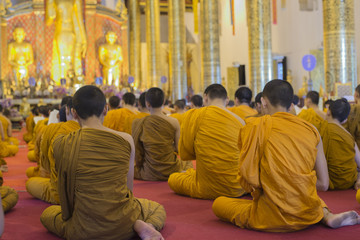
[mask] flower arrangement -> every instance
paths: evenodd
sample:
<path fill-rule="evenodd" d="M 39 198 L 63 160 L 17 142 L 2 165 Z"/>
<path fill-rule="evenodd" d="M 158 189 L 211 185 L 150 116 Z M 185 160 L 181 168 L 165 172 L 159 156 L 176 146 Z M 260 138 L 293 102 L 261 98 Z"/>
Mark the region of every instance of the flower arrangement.
<path fill-rule="evenodd" d="M 106 97 L 107 98 L 111 97 L 112 96 L 117 94 L 117 92 L 118 92 L 116 87 L 114 86 L 103 85 L 102 84 L 101 89 Z"/>
<path fill-rule="evenodd" d="M 66 87 L 62 86 L 55 86 L 53 90 L 53 96 L 56 98 L 60 98 L 60 99 L 67 95 L 67 91 Z"/>

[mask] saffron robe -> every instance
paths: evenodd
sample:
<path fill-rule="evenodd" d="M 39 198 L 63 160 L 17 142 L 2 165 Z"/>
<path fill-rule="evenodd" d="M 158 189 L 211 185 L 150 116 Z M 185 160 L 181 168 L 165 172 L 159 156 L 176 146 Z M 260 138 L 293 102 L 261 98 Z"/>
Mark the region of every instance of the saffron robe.
<path fill-rule="evenodd" d="M 59 175 L 58 187 L 61 206 L 52 206 L 46 209 L 41 216 L 41 222 L 48 230 L 63 238 L 80 240 L 85 239 L 129 239 L 135 235 L 133 228 L 135 221 L 139 219 L 152 224 L 158 231 L 163 227 L 166 216 L 164 208 L 158 203 L 143 199 L 136 199 L 127 187 L 127 177 L 131 148 L 130 144 L 120 136 L 110 132 L 89 128 L 84 128 L 65 136 L 61 135 L 54 140 L 54 155 Z"/>
<path fill-rule="evenodd" d="M 182 124 L 184 118 L 184 114 L 176 113 L 174 113 L 168 116 L 175 118 L 176 119 L 177 119 L 180 125 Z"/>
<path fill-rule="evenodd" d="M 53 143 L 55 138 L 60 135 L 66 135 L 79 129 L 80 125 L 75 121 L 71 120 L 63 123 L 50 124 L 46 129 L 43 134 L 43 138 L 41 142 L 41 146 L 40 171 L 39 177 L 36 176 L 29 179 L 26 183 L 26 188 L 29 193 L 33 196 L 44 201 L 54 204 L 59 204 L 59 197 L 57 187 L 58 176 L 57 172 L 55 168 L 55 163 L 53 149 Z M 44 172 L 48 174 L 48 177 L 40 174 Z"/>
<path fill-rule="evenodd" d="M 258 114 L 258 112 L 254 109 L 246 105 L 240 105 L 238 106 L 229 108 L 228 110 L 229 110 L 237 115 L 244 120 L 247 117 Z"/>
<path fill-rule="evenodd" d="M 323 218 L 323 203 L 317 194 L 316 185 L 317 177 L 314 169 L 317 153 L 317 146 L 320 140 L 318 132 L 311 124 L 289 113 L 280 112 L 271 116 L 267 115 L 259 118 L 255 118 L 240 131 L 239 140 L 239 145 L 241 149 L 239 170 L 240 184 L 246 191 L 251 192 L 253 200 L 237 199 L 222 197 L 215 200 L 213 204 L 213 211 L 220 219 L 231 222 L 239 227 L 272 232 L 285 232 L 299 230 L 318 222 Z"/>
<path fill-rule="evenodd" d="M 351 108 L 348 118 L 344 126 L 354 138 L 356 142 L 358 147 L 360 147 L 360 105 L 352 105 Z"/>
<path fill-rule="evenodd" d="M 178 194 L 185 195 L 196 198 L 209 199 L 214 199 L 220 196 L 238 197 L 242 196 L 245 192 L 241 187 L 238 181 L 237 170 L 240 153 L 237 142 L 240 129 L 242 125 L 237 118 L 227 111 L 215 106 L 211 106 L 198 109 L 189 110 L 186 115 L 181 127 L 181 134 L 179 144 L 179 153 L 182 160 L 196 160 L 196 170 L 192 169 L 188 169 L 185 173 L 174 173 L 169 176 L 168 183 L 171 189 Z"/>
<path fill-rule="evenodd" d="M 132 133 L 135 145 L 135 168 L 134 175 L 136 179 L 139 179 L 151 181 L 167 181 L 170 174 L 176 172 L 180 172 L 192 167 L 192 163 L 188 161 L 185 162 L 178 158 L 174 148 L 174 142 L 176 133 L 176 129 L 164 118 L 155 115 L 151 115 L 144 118 L 134 120 L 133 124 Z"/>
<path fill-rule="evenodd" d="M 10 127 L 10 129 L 12 128 L 10 120 L 4 116 L 0 115 L 0 120 L 2 124 L 4 132 L 4 135 L 5 141 L 11 145 L 15 145 L 17 146 L 19 145 L 19 141 L 18 139 L 14 137 L 10 137 L 8 134 L 8 130 Z"/>
<path fill-rule="evenodd" d="M 33 133 L 35 125 L 34 118 L 33 114 L 30 114 L 26 119 L 26 128 L 27 132 L 23 135 L 23 138 L 26 143 L 29 143 L 33 137 Z"/>
<path fill-rule="evenodd" d="M 321 126 L 321 124 L 325 121 L 314 109 L 310 108 L 308 109 L 303 109 L 298 115 L 300 118 L 307 121 L 313 125 L 319 130 Z"/>
<path fill-rule="evenodd" d="M 353 187 L 357 179 L 358 172 L 357 171 L 357 165 L 355 161 L 355 142 L 353 136 L 345 130 L 336 124 L 324 121 L 321 126 L 320 130 L 320 134 L 322 138 L 324 151 L 327 162 L 329 175 L 329 189 L 348 189 Z"/>
<path fill-rule="evenodd" d="M 121 108 L 119 109 L 113 110 L 111 111 L 115 111 L 110 115 L 108 120 L 104 121 L 103 125 L 111 129 L 121 132 L 125 132 L 131 135 L 131 129 L 133 120 L 136 118 L 137 112 L 134 112 L 126 108 Z"/>
<path fill-rule="evenodd" d="M 1 170 L 0 173 L 0 192 L 3 210 L 5 212 L 7 212 L 15 206 L 18 201 L 18 195 L 17 191 L 12 188 L 11 188 L 8 186 L 3 186 L 3 176 Z"/>
<path fill-rule="evenodd" d="M 34 129 L 34 134 L 32 139 L 28 144 L 28 149 L 29 151 L 27 156 L 29 161 L 36 162 L 39 160 L 40 145 L 41 141 L 41 136 L 44 129 L 45 128 L 47 127 L 48 119 L 49 118 L 45 118 L 45 119 L 39 121 L 36 125 Z"/>

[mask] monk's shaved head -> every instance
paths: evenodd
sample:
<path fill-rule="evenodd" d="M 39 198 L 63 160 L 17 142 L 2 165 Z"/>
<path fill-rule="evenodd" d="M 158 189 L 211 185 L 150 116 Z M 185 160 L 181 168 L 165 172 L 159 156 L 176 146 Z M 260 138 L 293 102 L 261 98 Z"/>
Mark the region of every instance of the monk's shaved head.
<path fill-rule="evenodd" d="M 148 90 L 145 96 L 146 100 L 146 102 L 148 102 L 152 108 L 160 108 L 164 103 L 165 95 L 164 97 L 164 92 L 159 88 L 153 87 Z"/>
<path fill-rule="evenodd" d="M 329 110 L 330 110 L 332 118 L 336 119 L 341 123 L 347 119 L 350 112 L 350 105 L 346 99 L 345 98 L 341 98 L 343 99 L 340 99 L 330 102 Z"/>
<path fill-rule="evenodd" d="M 315 91 L 309 91 L 306 96 L 307 99 L 311 100 L 312 103 L 316 105 L 320 104 L 319 103 L 319 93 Z"/>
<path fill-rule="evenodd" d="M 219 99 L 226 100 L 227 98 L 227 92 L 225 88 L 220 84 L 212 84 L 206 88 L 204 92 L 210 100 Z"/>
<path fill-rule="evenodd" d="M 183 100 L 176 100 L 174 104 L 174 106 L 175 106 L 180 109 L 184 109 L 185 108 L 185 104 Z"/>
<path fill-rule="evenodd" d="M 263 97 L 265 97 L 270 101 L 271 105 L 276 106 L 281 106 L 286 108 L 289 109 L 292 103 L 293 99 L 293 89 L 292 87 L 287 81 L 281 80 L 276 79 L 269 82 L 265 85 L 263 92 Z"/>
<path fill-rule="evenodd" d="M 140 95 L 139 100 L 140 101 L 138 101 L 140 106 L 143 108 L 146 108 L 146 99 L 145 101 L 146 92 L 144 92 Z"/>
<path fill-rule="evenodd" d="M 104 110 L 104 108 L 106 104 L 106 100 L 105 96 L 101 90 L 98 87 L 90 85 L 86 85 L 86 86 L 81 87 L 75 94 L 73 98 L 73 107 L 76 111 L 77 115 L 82 119 L 85 120 L 95 115 L 96 117 L 100 117 Z"/>
<path fill-rule="evenodd" d="M 126 105 L 134 105 L 136 100 L 136 98 L 134 94 L 129 92 L 127 93 L 125 93 L 122 98 L 122 99 Z"/>
<path fill-rule="evenodd" d="M 109 99 L 109 104 L 112 109 L 118 108 L 120 103 L 120 98 L 117 96 L 111 96 Z"/>
<path fill-rule="evenodd" d="M 195 95 L 191 97 L 190 102 L 196 107 L 202 107 L 203 105 L 203 98 L 199 95 Z"/>
<path fill-rule="evenodd" d="M 252 91 L 247 87 L 240 87 L 235 93 L 235 98 L 237 98 L 240 104 L 241 103 L 245 103 L 249 104 L 251 103 L 252 95 Z"/>
<path fill-rule="evenodd" d="M 360 83 L 355 89 L 355 90 L 360 96 Z"/>
<path fill-rule="evenodd" d="M 261 105 L 261 97 L 263 96 L 262 92 L 260 92 L 256 95 L 254 103 L 255 102 L 256 103 L 260 103 Z"/>

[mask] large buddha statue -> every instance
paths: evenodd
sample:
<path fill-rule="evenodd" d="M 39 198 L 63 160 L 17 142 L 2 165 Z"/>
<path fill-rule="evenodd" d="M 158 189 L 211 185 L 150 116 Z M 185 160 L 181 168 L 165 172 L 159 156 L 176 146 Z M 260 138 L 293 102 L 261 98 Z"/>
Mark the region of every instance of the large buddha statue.
<path fill-rule="evenodd" d="M 101 45 L 99 48 L 99 60 L 103 67 L 103 81 L 105 85 L 112 85 L 119 86 L 120 74 L 120 63 L 123 61 L 122 52 L 120 45 L 116 44 L 117 37 L 115 33 L 110 30 L 106 35 L 106 43 Z"/>
<path fill-rule="evenodd" d="M 51 25 L 55 19 L 55 28 L 54 41 L 56 48 L 56 54 L 52 56 L 57 56 L 60 70 L 60 76 L 54 76 L 54 78 L 58 77 L 57 82 L 61 79 L 76 76 L 83 76 L 82 62 L 82 58 L 85 57 L 87 46 L 87 41 L 83 18 L 82 5 L 81 0 L 46 0 L 46 21 L 47 25 Z"/>
<path fill-rule="evenodd" d="M 30 43 L 24 42 L 25 36 L 25 32 L 23 28 L 17 27 L 19 28 L 15 28 L 13 34 L 14 42 L 11 42 L 8 46 L 8 60 L 14 72 L 15 80 L 15 84 L 17 87 L 28 86 L 28 66 L 33 63 L 33 49 Z"/>

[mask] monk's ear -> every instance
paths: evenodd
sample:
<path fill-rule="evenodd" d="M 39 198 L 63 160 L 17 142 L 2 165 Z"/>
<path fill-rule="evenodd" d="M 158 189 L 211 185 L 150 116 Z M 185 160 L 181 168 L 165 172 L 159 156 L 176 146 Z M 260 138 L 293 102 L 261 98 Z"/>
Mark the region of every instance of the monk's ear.
<path fill-rule="evenodd" d="M 267 103 L 263 97 L 261 97 L 261 103 L 264 108 L 267 108 Z"/>
<path fill-rule="evenodd" d="M 227 97 L 225 101 L 225 106 L 227 106 L 229 102 L 229 97 Z"/>
<path fill-rule="evenodd" d="M 71 112 L 74 119 L 79 120 L 79 117 L 75 109 L 73 108 L 71 108 Z"/>
<path fill-rule="evenodd" d="M 106 104 L 103 111 L 103 116 L 105 117 L 106 116 L 108 112 L 109 106 Z"/>

